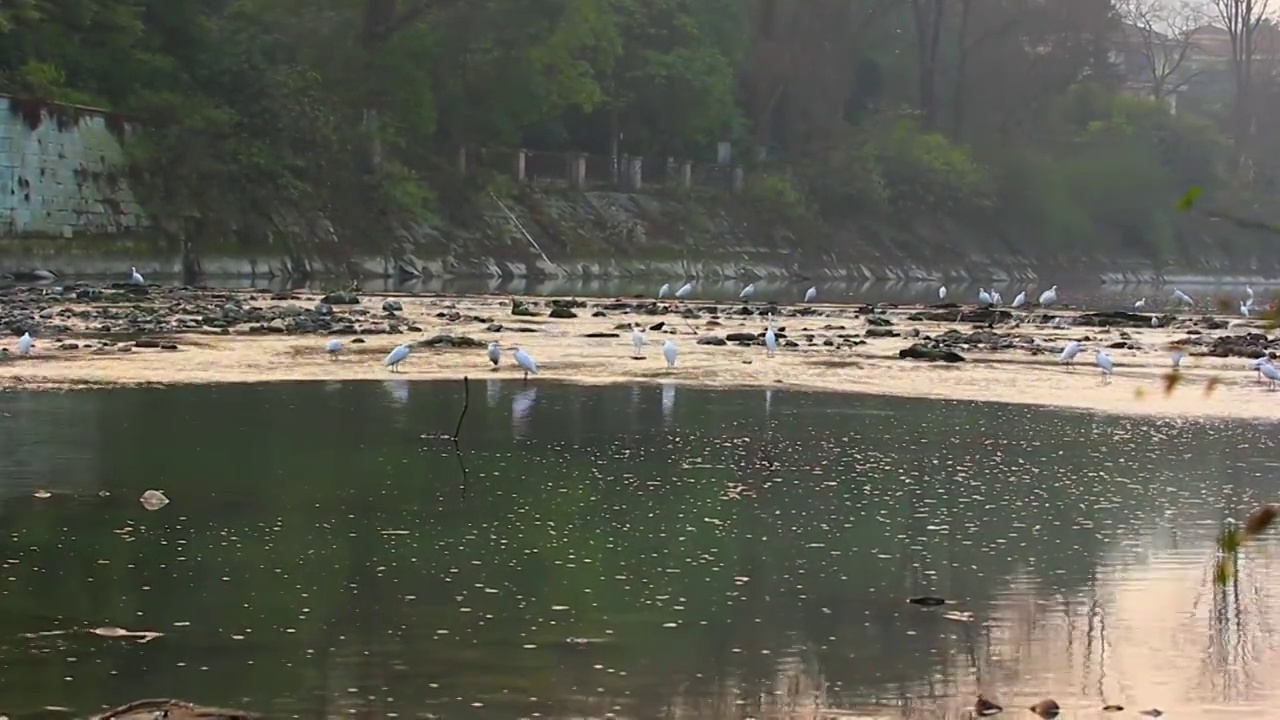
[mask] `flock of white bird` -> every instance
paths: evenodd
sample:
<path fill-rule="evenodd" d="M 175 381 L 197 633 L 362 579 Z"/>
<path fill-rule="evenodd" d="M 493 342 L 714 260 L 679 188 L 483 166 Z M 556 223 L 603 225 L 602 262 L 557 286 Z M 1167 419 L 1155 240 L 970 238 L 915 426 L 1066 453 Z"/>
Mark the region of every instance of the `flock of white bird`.
<path fill-rule="evenodd" d="M 1267 356 L 1250 361 L 1248 368 L 1257 372 L 1259 379 L 1268 381 L 1271 391 L 1280 386 L 1280 372 Z M 382 363 L 392 372 L 399 372 L 400 364 L 409 357 L 413 347 L 408 342 L 393 347 Z M 537 363 L 523 348 L 512 347 L 513 360 L 524 373 L 524 379 L 539 372 Z M 1115 364 L 1101 346 L 1094 349 L 1094 363 L 1101 373 L 1103 383 L 1110 383 Z M 994 289 L 978 288 L 977 305 L 981 307 L 998 307 L 1004 305 L 1001 293 Z M 774 315 L 769 315 L 764 340 L 767 356 L 772 358 L 778 349 Z M 1081 342 L 1072 340 L 1064 348 L 1058 358 L 1061 364 L 1072 367 L 1083 346 Z M 642 357 L 646 339 L 643 329 L 633 322 L 631 338 L 635 358 Z M 1239 313 L 1247 319 L 1255 307 L 1255 293 L 1251 286 L 1245 286 L 1246 297 L 1239 302 Z M 1038 295 L 1038 305 L 1046 308 L 1058 303 L 1058 286 L 1054 285 Z M 663 344 L 662 351 L 668 369 L 675 367 L 678 353 L 675 343 L 668 338 Z M 16 343 L 16 353 L 21 356 L 30 355 L 34 342 L 29 332 L 25 332 Z M 487 344 L 487 358 L 495 369 L 501 364 L 501 353 L 498 341 Z M 1195 300 L 1179 289 L 1173 287 L 1172 298 L 1176 304 L 1194 307 Z M 674 292 L 675 299 L 687 299 L 694 293 L 694 283 L 688 281 Z M 341 352 L 342 342 L 335 338 L 327 341 L 325 350 L 335 360 Z M 1018 309 L 1027 304 L 1027 292 L 1023 289 L 1007 307 Z M 755 294 L 755 283 L 748 283 L 739 294 L 739 299 L 747 301 Z M 130 284 L 143 285 L 145 280 L 135 267 L 131 267 Z M 805 293 L 803 302 L 810 303 L 817 299 L 817 286 L 810 286 Z M 1177 370 L 1185 354 L 1175 349 L 1171 354 L 1172 367 Z M 657 298 L 662 299 L 671 294 L 671 286 L 667 282 L 658 289 Z M 945 301 L 949 291 L 944 284 L 938 288 L 937 295 L 940 301 Z M 1144 296 L 1134 303 L 1134 310 L 1143 310 L 1148 302 Z M 1152 317 L 1153 328 L 1159 325 L 1159 318 Z"/>

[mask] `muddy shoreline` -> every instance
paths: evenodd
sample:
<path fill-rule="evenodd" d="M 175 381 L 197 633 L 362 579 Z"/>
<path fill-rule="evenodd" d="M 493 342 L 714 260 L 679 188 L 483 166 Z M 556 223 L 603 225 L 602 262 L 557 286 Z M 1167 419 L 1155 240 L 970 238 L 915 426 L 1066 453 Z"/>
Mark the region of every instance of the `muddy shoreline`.
<path fill-rule="evenodd" d="M 322 380 L 446 380 L 499 378 L 523 382 L 509 350 L 519 345 L 540 364 L 540 374 L 528 381 L 598 384 L 645 382 L 716 388 L 772 388 L 1043 405 L 1132 414 L 1280 419 L 1280 393 L 1270 393 L 1247 368 L 1247 357 L 1272 349 L 1261 323 L 1204 314 L 1157 314 L 1129 315 L 1100 316 L 1068 308 L 1024 312 L 952 306 L 915 307 L 722 305 L 626 299 L 581 302 L 565 298 L 514 299 L 501 296 L 358 296 L 148 287 L 74 285 L 58 288 L 13 288 L 4 293 L 0 322 L 10 332 L 0 364 L 0 388 L 61 390 L 111 386 Z M 1173 342 L 1186 348 L 1178 386 L 1169 396 L 1164 389 Z M 1113 382 L 1103 385 L 1092 361 L 1092 349 L 1102 345 L 1116 365 Z M 959 353 L 962 363 L 902 358 L 899 353 L 915 346 L 930 351 Z M 775 313 L 779 342 L 777 355 L 768 358 L 761 339 L 769 312 Z M 397 374 L 385 369 L 382 358 L 401 342 L 414 346 Z M 1061 365 L 1056 356 L 1070 339 L 1086 344 L 1074 370 Z M 648 328 L 642 358 L 632 357 L 631 323 Z M 36 341 L 29 357 L 15 354 L 17 336 L 28 330 Z M 484 351 L 491 340 L 503 347 L 501 366 L 492 369 Z M 661 347 L 668 338 L 678 347 L 677 366 L 667 369 Z M 336 359 L 324 347 L 334 337 L 343 343 Z"/>

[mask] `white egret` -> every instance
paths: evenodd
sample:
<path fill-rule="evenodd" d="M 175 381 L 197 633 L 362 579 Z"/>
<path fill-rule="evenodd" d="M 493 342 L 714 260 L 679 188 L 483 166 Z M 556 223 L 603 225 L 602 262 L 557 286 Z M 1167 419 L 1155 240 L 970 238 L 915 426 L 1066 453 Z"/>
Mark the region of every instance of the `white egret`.
<path fill-rule="evenodd" d="M 992 289 L 990 294 L 993 306 L 998 306 L 1003 304 L 1003 299 L 1002 294 L 998 291 Z"/>
<path fill-rule="evenodd" d="M 1145 307 L 1146 303 L 1145 297 L 1135 302 L 1133 306 L 1135 310 L 1141 310 Z"/>
<path fill-rule="evenodd" d="M 1171 361 L 1173 369 L 1179 369 L 1181 361 L 1183 360 L 1185 356 L 1183 352 L 1178 349 L 1174 349 L 1171 354 Z"/>
<path fill-rule="evenodd" d="M 331 358 L 336 360 L 341 349 L 341 341 L 335 338 L 329 340 L 326 344 L 325 348 L 327 353 L 329 354 Z"/>
<path fill-rule="evenodd" d="M 33 339 L 29 333 L 30 332 L 26 332 L 17 340 L 17 351 L 19 355 L 24 356 L 29 355 L 33 344 Z"/>
<path fill-rule="evenodd" d="M 979 288 L 978 295 L 978 305 L 982 307 L 990 306 L 993 302 L 990 294 L 983 288 Z"/>
<path fill-rule="evenodd" d="M 1261 375 L 1265 377 L 1268 381 L 1269 389 L 1273 391 L 1277 389 L 1277 381 L 1280 381 L 1280 372 L 1269 362 L 1263 362 L 1258 368 Z"/>
<path fill-rule="evenodd" d="M 1075 359 L 1082 347 L 1080 342 L 1073 340 L 1066 345 L 1059 357 L 1059 362 L 1069 367 L 1073 365 Z"/>
<path fill-rule="evenodd" d="M 136 267 L 131 267 L 131 274 L 130 283 L 137 285 L 143 285 L 145 282 L 143 276 L 137 271 Z"/>
<path fill-rule="evenodd" d="M 947 289 L 945 285 L 941 285 L 938 290 L 938 297 L 940 301 L 944 301 L 947 295 Z"/>
<path fill-rule="evenodd" d="M 751 283 L 744 287 L 740 293 L 739 298 L 742 300 L 747 300 L 754 294 L 755 290 L 754 283 Z"/>
<path fill-rule="evenodd" d="M 804 302 L 808 303 L 812 302 L 816 299 L 817 295 L 817 290 L 816 286 L 811 286 L 806 292 L 804 298 Z"/>
<path fill-rule="evenodd" d="M 642 350 L 645 343 L 645 338 L 644 334 L 639 327 L 634 324 L 632 325 L 631 342 L 633 346 L 633 357 L 642 357 Z"/>
<path fill-rule="evenodd" d="M 1058 299 L 1057 292 L 1058 286 L 1054 285 L 1049 289 L 1043 292 L 1039 297 L 1039 304 L 1043 307 L 1047 307 L 1056 303 Z"/>
<path fill-rule="evenodd" d="M 1026 301 L 1026 294 L 1025 290 L 1020 292 L 1014 299 L 1013 303 L 1011 305 L 1012 308 L 1020 308 Z"/>
<path fill-rule="evenodd" d="M 1096 348 L 1095 353 L 1094 362 L 1101 372 L 1104 384 L 1110 382 L 1114 366 L 1113 362 L 1109 357 L 1101 348 Z"/>
<path fill-rule="evenodd" d="M 665 341 L 663 348 L 663 354 L 666 360 L 668 368 L 672 368 L 676 365 L 677 351 L 675 343 L 669 339 Z"/>
<path fill-rule="evenodd" d="M 1250 285 L 1246 285 L 1246 293 L 1248 297 L 1248 303 L 1251 307 L 1253 305 L 1255 297 L 1254 291 Z"/>
<path fill-rule="evenodd" d="M 1190 306 L 1194 305 L 1194 300 L 1189 296 L 1175 287 L 1172 294 L 1174 299 L 1179 302 Z"/>
<path fill-rule="evenodd" d="M 1239 303 L 1239 310 L 1242 315 L 1247 318 L 1250 316 L 1250 306 L 1244 302 Z"/>
<path fill-rule="evenodd" d="M 771 315 L 769 319 L 769 324 L 764 336 L 764 343 L 766 347 L 768 357 L 774 357 L 777 347 L 777 340 L 773 325 L 773 318 Z"/>
<path fill-rule="evenodd" d="M 670 293 L 670 283 L 664 283 L 659 289 L 657 297 L 659 299 L 663 298 Z"/>
<path fill-rule="evenodd" d="M 524 380 L 527 381 L 530 374 L 538 374 L 538 366 L 532 357 L 519 347 L 514 347 L 513 353 L 515 361 L 524 372 Z"/>
<path fill-rule="evenodd" d="M 1256 372 L 1258 380 L 1261 381 L 1262 377 L 1261 365 L 1270 363 L 1268 356 L 1264 356 L 1251 360 L 1248 365 L 1249 369 Z"/>
<path fill-rule="evenodd" d="M 492 341 L 488 343 L 487 350 L 487 357 L 495 369 L 500 365 L 500 354 L 499 343 L 496 341 Z"/>
<path fill-rule="evenodd" d="M 384 367 L 390 368 L 392 372 L 399 372 L 399 366 L 402 361 L 407 358 L 411 351 L 411 347 L 408 343 L 404 343 L 397 346 L 387 355 L 384 361 Z"/>
<path fill-rule="evenodd" d="M 1156 328 L 1160 327 L 1161 323 L 1159 316 L 1152 315 L 1150 323 L 1152 328 Z"/>
<path fill-rule="evenodd" d="M 684 299 L 690 295 L 693 289 L 692 283 L 686 283 L 677 290 L 675 295 L 677 298 Z"/>

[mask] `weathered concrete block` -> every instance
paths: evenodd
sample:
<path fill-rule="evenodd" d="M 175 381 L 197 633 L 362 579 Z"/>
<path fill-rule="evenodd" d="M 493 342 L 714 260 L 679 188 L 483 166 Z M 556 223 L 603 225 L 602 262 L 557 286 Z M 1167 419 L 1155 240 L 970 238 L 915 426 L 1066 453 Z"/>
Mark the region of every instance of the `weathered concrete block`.
<path fill-rule="evenodd" d="M 120 139 L 110 129 L 106 118 L 102 113 L 81 108 L 76 110 L 78 121 L 59 129 L 58 114 L 71 109 L 50 104 L 40 108 L 38 124 L 27 120 L 34 116 L 29 105 L 17 112 L 13 98 L 0 96 L 0 237 L 66 237 L 69 229 L 72 234 L 104 234 L 148 226 L 147 217 L 124 182 L 107 182 L 101 175 L 124 165 L 124 154 Z M 132 132 L 126 122 L 125 132 Z"/>

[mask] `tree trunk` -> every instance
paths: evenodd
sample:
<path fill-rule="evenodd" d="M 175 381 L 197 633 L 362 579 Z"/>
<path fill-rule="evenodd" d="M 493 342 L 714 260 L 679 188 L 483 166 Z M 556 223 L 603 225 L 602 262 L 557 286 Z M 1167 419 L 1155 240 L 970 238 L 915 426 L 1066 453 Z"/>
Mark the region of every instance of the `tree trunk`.
<path fill-rule="evenodd" d="M 967 95 L 967 70 L 970 52 L 971 48 L 969 44 L 969 28 L 972 6 L 972 0 L 961 0 L 958 37 L 958 51 L 952 107 L 953 114 L 951 135 L 954 140 L 960 141 L 964 133 Z"/>
<path fill-rule="evenodd" d="M 936 129 L 938 121 L 937 92 L 937 64 L 945 6 L 945 0 L 912 0 L 918 51 L 918 84 L 920 109 L 925 127 L 929 129 Z"/>

